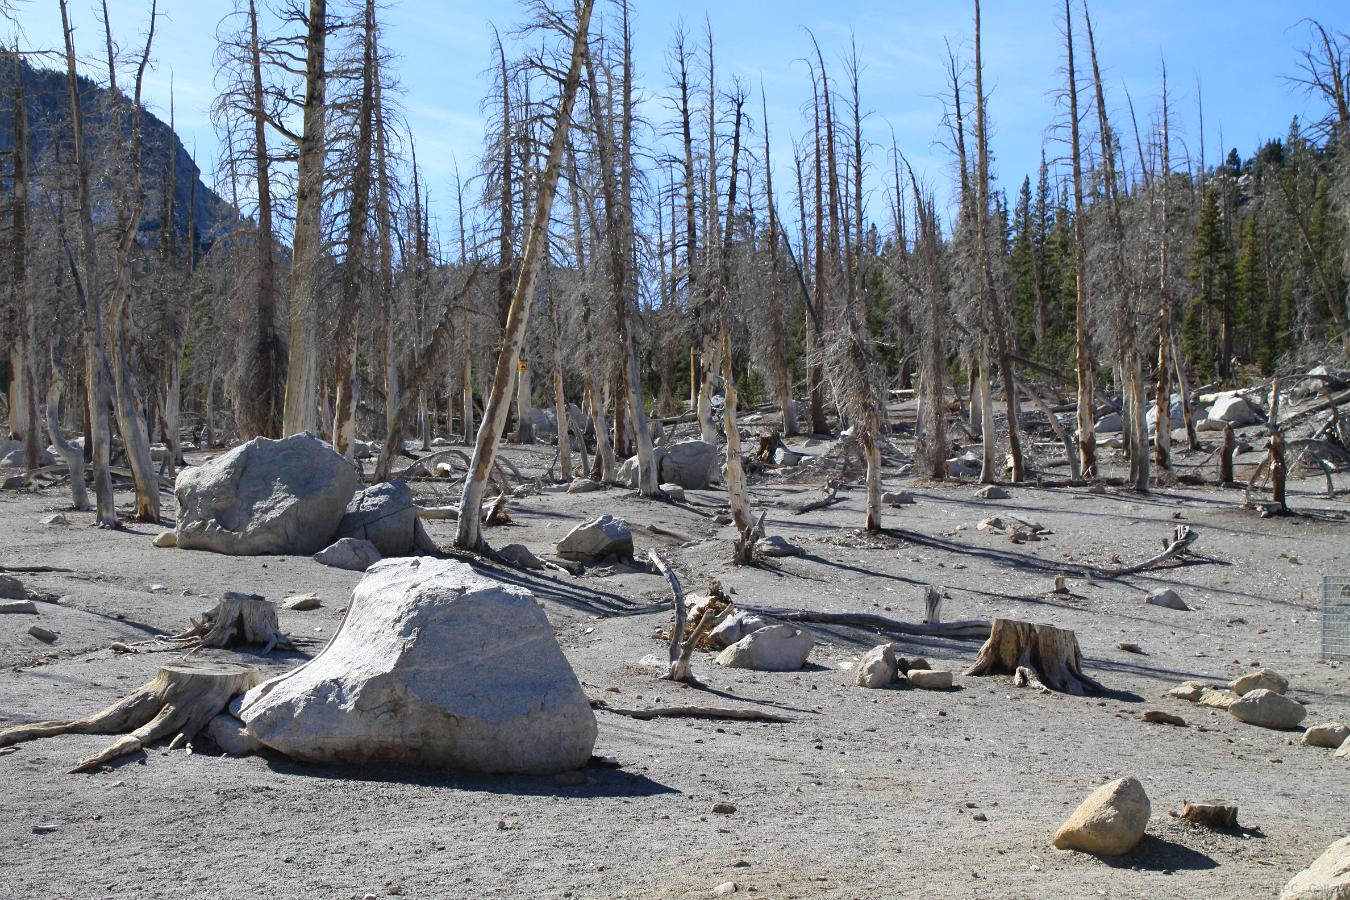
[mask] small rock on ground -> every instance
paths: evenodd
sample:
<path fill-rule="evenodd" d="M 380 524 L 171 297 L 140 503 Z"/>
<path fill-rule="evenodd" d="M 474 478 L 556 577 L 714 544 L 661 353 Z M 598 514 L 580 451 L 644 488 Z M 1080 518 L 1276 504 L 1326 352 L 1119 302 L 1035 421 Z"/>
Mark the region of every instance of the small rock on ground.
<path fill-rule="evenodd" d="M 1345 723 L 1337 722 L 1331 722 L 1311 726 L 1305 732 L 1301 740 L 1302 745 L 1335 749 L 1340 747 L 1350 736 L 1350 728 Z"/>
<path fill-rule="evenodd" d="M 1280 694 L 1286 693 L 1289 684 L 1287 679 L 1268 667 L 1264 667 L 1256 671 L 1248 673 L 1230 682 L 1229 688 L 1240 697 L 1258 689 L 1265 689 Z"/>
<path fill-rule="evenodd" d="M 38 610 L 34 602 L 30 600 L 0 600 L 0 614 L 37 614 Z"/>
<path fill-rule="evenodd" d="M 976 493 L 976 497 L 981 499 L 994 500 L 1009 499 L 1011 495 L 1007 490 L 997 485 L 988 485 Z"/>
<path fill-rule="evenodd" d="M 1051 843 L 1059 849 L 1078 850 L 1101 855 L 1118 855 L 1128 852 L 1142 840 L 1151 812 L 1151 804 L 1141 783 L 1133 777 L 1125 777 L 1111 782 L 1095 790 L 1085 799 L 1056 833 Z"/>
<path fill-rule="evenodd" d="M 1306 711 L 1302 704 L 1275 692 L 1265 689 L 1255 689 L 1227 707 L 1230 714 L 1239 720 L 1252 725 L 1279 730 L 1292 728 L 1298 725 L 1306 715 Z"/>
<path fill-rule="evenodd" d="M 284 609 L 296 611 L 306 611 L 318 608 L 322 605 L 320 599 L 317 594 L 311 592 L 303 594 L 290 596 L 284 599 L 281 604 Z"/>
<path fill-rule="evenodd" d="M 42 626 L 34 625 L 28 629 L 28 634 L 36 639 L 45 643 L 52 643 L 56 641 L 58 637 L 56 633 Z"/>
<path fill-rule="evenodd" d="M 1190 611 L 1189 607 L 1175 590 L 1166 588 L 1149 593 L 1146 599 L 1149 604 L 1179 611 Z"/>
<path fill-rule="evenodd" d="M 911 669 L 907 671 L 907 679 L 915 687 L 927 690 L 949 690 L 953 685 L 952 672 L 945 670 L 917 669 Z"/>

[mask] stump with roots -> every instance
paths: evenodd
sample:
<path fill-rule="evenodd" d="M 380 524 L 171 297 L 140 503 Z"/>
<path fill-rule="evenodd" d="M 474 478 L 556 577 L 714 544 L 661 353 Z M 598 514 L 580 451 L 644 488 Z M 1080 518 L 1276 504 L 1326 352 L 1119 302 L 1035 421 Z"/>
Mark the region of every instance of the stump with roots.
<path fill-rule="evenodd" d="M 992 623 L 990 636 L 982 647 L 975 662 L 964 674 L 972 676 L 1007 674 L 1013 676 L 1014 683 L 1019 686 L 1030 685 L 1073 695 L 1102 692 L 1102 686 L 1082 671 L 1080 650 L 1074 631 L 1009 619 L 995 618 Z"/>
<path fill-rule="evenodd" d="M 292 644 L 280 631 L 275 604 L 259 596 L 227 591 L 215 607 L 203 614 L 200 620 L 193 620 L 191 628 L 179 634 L 157 639 L 159 643 L 174 644 L 176 649 L 225 648 L 241 644 L 264 645 L 263 654 L 269 653 L 274 647 L 291 648 Z"/>
<path fill-rule="evenodd" d="M 82 719 L 38 722 L 0 730 L 0 747 L 38 738 L 70 733 L 85 734 L 124 734 L 100 752 L 81 758 L 69 772 L 76 773 L 95 768 L 117 757 L 137 752 L 147 745 L 175 734 L 189 740 L 228 705 L 231 699 L 257 684 L 261 679 L 258 669 L 251 666 L 183 659 L 161 666 L 153 680 L 106 709 Z"/>

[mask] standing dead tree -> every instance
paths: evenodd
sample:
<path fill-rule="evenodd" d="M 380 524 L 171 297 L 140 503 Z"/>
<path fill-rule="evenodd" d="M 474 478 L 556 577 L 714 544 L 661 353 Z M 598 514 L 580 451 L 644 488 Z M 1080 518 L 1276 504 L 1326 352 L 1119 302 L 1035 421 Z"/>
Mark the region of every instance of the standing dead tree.
<path fill-rule="evenodd" d="M 1067 60 L 1066 91 L 1069 101 L 1070 134 L 1074 206 L 1073 213 L 1073 257 L 1075 292 L 1075 357 L 1077 381 L 1077 425 L 1081 478 L 1092 479 L 1098 476 L 1095 449 L 1093 367 L 1091 353 L 1086 255 L 1086 241 L 1084 231 L 1085 195 L 1080 135 L 1078 91 L 1070 0 L 1065 0 L 1065 33 Z"/>

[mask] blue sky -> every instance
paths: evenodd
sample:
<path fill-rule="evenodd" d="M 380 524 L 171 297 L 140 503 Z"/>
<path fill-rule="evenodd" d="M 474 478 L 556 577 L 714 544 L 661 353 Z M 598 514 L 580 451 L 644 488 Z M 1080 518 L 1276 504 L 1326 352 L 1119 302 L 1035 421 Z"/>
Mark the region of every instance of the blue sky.
<path fill-rule="evenodd" d="M 660 115 L 659 98 L 668 90 L 667 54 L 673 29 L 681 22 L 699 34 L 706 14 L 718 45 L 719 77 L 740 76 L 756 90 L 761 80 L 767 93 L 782 205 L 788 206 L 786 167 L 791 139 L 805 132 L 802 104 L 810 98 L 809 72 L 801 60 L 811 47 L 805 29 L 812 29 L 842 85 L 842 58 L 854 38 L 862 64 L 861 87 L 876 179 L 888 171 L 891 133 L 921 176 L 946 196 L 951 167 L 940 141 L 946 39 L 969 58 L 971 11 L 968 3 L 858 0 L 658 0 L 633 0 L 636 65 L 651 115 Z M 1229 146 L 1248 156 L 1261 138 L 1284 136 L 1291 116 L 1318 109 L 1286 78 L 1297 73 L 1298 50 L 1307 40 L 1306 17 L 1338 30 L 1350 29 L 1350 6 L 1343 0 L 1282 0 L 1278 2 L 1187 0 L 1097 0 L 1092 9 L 1115 127 L 1129 134 L 1125 90 L 1129 90 L 1144 128 L 1158 105 L 1160 60 L 1168 62 L 1178 152 L 1199 153 L 1197 82 L 1203 89 L 1206 155 L 1212 165 Z M 471 172 L 482 142 L 481 97 L 487 92 L 492 23 L 507 31 L 522 19 L 521 7 L 509 0 L 395 0 L 384 13 L 387 46 L 397 55 L 403 103 L 441 220 L 450 222 L 454 160 Z M 1062 83 L 1062 4 L 1053 0 L 986 0 L 983 27 L 995 166 L 1001 182 L 1011 193 L 1038 164 L 1043 145 L 1052 162 L 1063 150 L 1049 127 L 1064 117 L 1053 94 Z M 167 118 L 170 77 L 175 84 L 178 130 L 208 172 L 217 148 L 208 110 L 215 93 L 214 32 L 233 0 L 162 0 L 154 66 L 145 91 L 155 113 Z M 34 0 L 21 6 L 20 20 L 29 47 L 57 47 L 61 38 L 55 0 Z M 136 46 L 148 12 L 145 0 L 108 0 L 116 34 L 127 49 Z M 71 0 L 81 57 L 93 61 L 102 39 L 92 0 Z M 1079 71 L 1088 74 L 1084 39 Z"/>

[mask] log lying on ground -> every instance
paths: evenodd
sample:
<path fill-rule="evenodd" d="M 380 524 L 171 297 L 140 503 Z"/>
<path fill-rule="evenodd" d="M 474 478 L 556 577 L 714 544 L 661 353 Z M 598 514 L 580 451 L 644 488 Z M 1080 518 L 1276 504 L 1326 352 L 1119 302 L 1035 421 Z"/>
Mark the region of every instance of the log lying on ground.
<path fill-rule="evenodd" d="M 826 495 L 819 499 L 794 506 L 792 510 L 794 515 L 800 515 L 827 507 L 842 500 L 838 495 L 840 484 L 834 481 L 829 481 L 822 487 Z"/>
<path fill-rule="evenodd" d="M 1136 565 L 1113 568 L 1087 567 L 1072 567 L 1076 571 L 1103 578 L 1115 578 L 1136 573 L 1150 569 L 1170 560 L 1182 558 L 1188 554 L 1190 546 L 1198 539 L 1198 534 L 1187 525 L 1174 526 L 1172 538 L 1162 552 Z"/>
<path fill-rule="evenodd" d="M 755 709 L 695 706 L 677 706 L 642 708 L 625 708 L 609 706 L 602 701 L 592 701 L 592 706 L 599 710 L 641 720 L 651 720 L 657 718 L 702 718 L 718 720 L 734 720 L 785 723 L 793 721 L 790 717 Z"/>
<path fill-rule="evenodd" d="M 1104 688 L 1082 671 L 1080 651 L 1074 631 L 1051 626 L 995 617 L 987 642 L 981 648 L 976 661 L 964 674 L 971 676 L 1009 674 L 1018 686 L 1030 685 L 1080 696 L 1088 692 L 1097 693 Z"/>
<path fill-rule="evenodd" d="M 87 771 L 120 756 L 136 752 L 156 741 L 178 733 L 188 741 L 233 699 L 261 681 L 259 671 L 251 666 L 184 659 L 161 666 L 153 680 L 106 709 L 82 719 L 38 722 L 0 730 L 0 747 L 38 738 L 69 733 L 90 734 L 113 734 L 127 732 L 103 750 L 78 760 L 71 773 Z"/>
<path fill-rule="evenodd" d="M 992 624 L 984 620 L 966 620 L 943 623 L 910 623 L 874 614 L 846 612 L 842 613 L 809 611 L 805 610 L 789 611 L 756 609 L 751 611 L 764 616 L 791 622 L 815 624 L 852 626 L 899 634 L 936 637 L 980 639 L 989 638 Z"/>
<path fill-rule="evenodd" d="M 243 644 L 264 646 L 263 655 L 275 648 L 291 649 L 293 645 L 280 631 L 275 604 L 259 596 L 227 591 L 215 607 L 203 614 L 201 620 L 194 620 L 191 628 L 179 634 L 155 639 L 160 643 L 176 644 L 178 649 L 225 648 Z"/>

